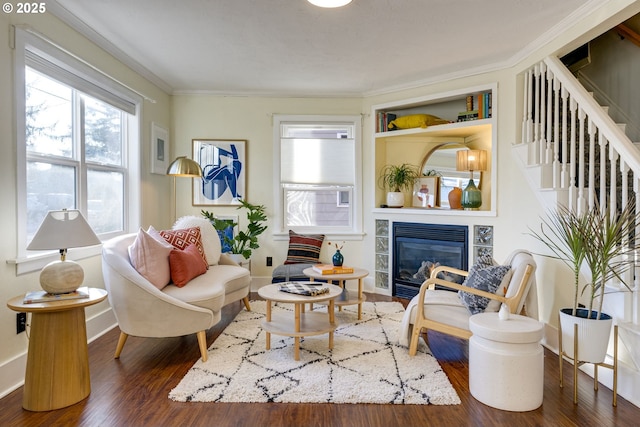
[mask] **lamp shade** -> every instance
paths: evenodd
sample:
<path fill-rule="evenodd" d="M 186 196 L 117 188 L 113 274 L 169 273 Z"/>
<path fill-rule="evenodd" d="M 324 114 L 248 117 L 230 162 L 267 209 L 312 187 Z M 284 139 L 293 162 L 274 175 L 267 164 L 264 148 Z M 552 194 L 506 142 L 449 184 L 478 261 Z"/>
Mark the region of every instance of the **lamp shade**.
<path fill-rule="evenodd" d="M 26 249 L 31 250 L 40 250 L 65 249 L 69 248 L 91 246 L 100 244 L 101 242 L 83 216 L 78 210 L 64 210 L 49 211 L 39 227 L 31 242 Z"/>
<path fill-rule="evenodd" d="M 485 171 L 487 168 L 487 150 L 457 150 L 456 169 L 459 171 Z"/>
<path fill-rule="evenodd" d="M 74 291 L 83 283 L 84 273 L 80 265 L 75 262 L 66 260 L 66 253 L 68 248 L 98 245 L 101 242 L 83 216 L 78 210 L 64 210 L 49 211 L 44 219 L 27 249 L 32 250 L 49 250 L 56 249 L 60 251 L 61 260 L 49 263 L 40 273 L 40 284 L 43 289 L 52 294 L 68 293 Z"/>
<path fill-rule="evenodd" d="M 202 177 L 202 170 L 199 164 L 195 161 L 184 156 L 180 156 L 173 161 L 169 166 L 167 170 L 167 175 L 173 176 L 186 177 Z"/>

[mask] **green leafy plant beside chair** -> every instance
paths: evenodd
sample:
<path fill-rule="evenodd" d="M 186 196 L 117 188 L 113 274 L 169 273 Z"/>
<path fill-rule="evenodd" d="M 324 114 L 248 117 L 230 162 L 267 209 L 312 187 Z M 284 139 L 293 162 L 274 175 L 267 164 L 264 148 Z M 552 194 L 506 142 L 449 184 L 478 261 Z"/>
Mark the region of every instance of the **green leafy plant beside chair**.
<path fill-rule="evenodd" d="M 222 234 L 223 241 L 230 249 L 230 253 L 241 255 L 246 259 L 250 258 L 253 250 L 259 248 L 258 237 L 268 228 L 265 224 L 267 217 L 265 212 L 266 208 L 264 205 L 254 205 L 244 200 L 240 200 L 241 205 L 236 209 L 246 209 L 248 222 L 246 230 L 237 231 L 239 232 L 231 238 L 227 234 Z M 216 230 L 224 230 L 230 227 L 235 227 L 239 224 L 231 220 L 218 218 L 211 212 L 202 209 L 201 214 L 210 221 Z"/>

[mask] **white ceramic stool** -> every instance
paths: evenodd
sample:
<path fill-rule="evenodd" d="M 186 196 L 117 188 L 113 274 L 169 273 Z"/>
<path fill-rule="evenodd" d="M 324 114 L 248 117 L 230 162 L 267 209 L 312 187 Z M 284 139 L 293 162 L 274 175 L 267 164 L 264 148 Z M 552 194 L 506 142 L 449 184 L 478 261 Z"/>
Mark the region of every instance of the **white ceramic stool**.
<path fill-rule="evenodd" d="M 482 403 L 495 408 L 511 411 L 528 411 L 536 409 L 542 405 L 543 396 L 544 370 L 543 347 L 539 344 L 544 332 L 542 323 L 528 317 L 511 314 L 507 320 L 500 320 L 497 313 L 491 313 L 481 313 L 470 317 L 469 322 L 470 329 L 473 334 L 469 341 L 469 380 L 471 394 Z"/>

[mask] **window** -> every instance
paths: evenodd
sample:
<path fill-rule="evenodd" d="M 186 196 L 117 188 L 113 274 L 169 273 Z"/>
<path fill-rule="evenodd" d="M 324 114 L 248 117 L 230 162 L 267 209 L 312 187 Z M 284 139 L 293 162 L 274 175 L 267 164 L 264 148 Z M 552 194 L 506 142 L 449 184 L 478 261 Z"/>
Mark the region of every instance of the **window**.
<path fill-rule="evenodd" d="M 360 136 L 361 118 L 357 116 L 276 116 L 274 134 L 278 176 L 278 193 L 276 198 L 279 207 L 278 220 L 280 232 L 285 232 L 291 229 L 300 232 L 312 232 L 336 234 L 352 234 L 361 232 L 360 209 L 360 166 L 361 149 Z"/>
<path fill-rule="evenodd" d="M 138 180 L 137 153 L 139 146 L 138 115 L 141 98 L 80 60 L 28 32 L 18 29 L 16 33 L 16 67 L 18 134 L 18 259 L 29 259 L 26 247 L 49 210 L 67 208 L 80 210 L 98 235 L 105 239 L 137 227 L 137 203 L 131 200 L 139 200 L 137 186 L 129 184 Z M 17 272 L 32 271 L 29 267 L 19 268 Z"/>

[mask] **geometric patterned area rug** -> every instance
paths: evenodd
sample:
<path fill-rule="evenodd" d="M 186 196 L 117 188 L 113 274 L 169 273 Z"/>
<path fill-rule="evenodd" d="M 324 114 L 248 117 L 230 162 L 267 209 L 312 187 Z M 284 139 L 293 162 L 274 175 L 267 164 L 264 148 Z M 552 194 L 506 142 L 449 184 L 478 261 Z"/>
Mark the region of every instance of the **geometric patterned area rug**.
<path fill-rule="evenodd" d="M 300 361 L 294 361 L 293 338 L 271 334 L 271 350 L 265 350 L 265 334 L 260 325 L 265 316 L 265 301 L 251 301 L 251 313 L 243 309 L 210 347 L 208 361 L 203 363 L 200 358 L 169 395 L 170 400 L 184 402 L 246 402 L 418 404 L 451 405 L 460 404 L 460 400 L 447 377 L 422 339 L 415 357 L 409 357 L 408 348 L 398 344 L 398 333 L 404 309 L 399 302 L 364 302 L 361 321 L 357 319 L 357 305 L 343 307 L 342 311 L 335 311 L 338 326 L 334 334 L 334 349 L 328 350 L 328 334 L 305 337 L 300 342 Z M 273 304 L 272 309 L 274 314 L 278 311 L 289 311 L 293 321 L 293 304 Z M 313 309 L 326 312 L 326 306 L 316 305 Z"/>

